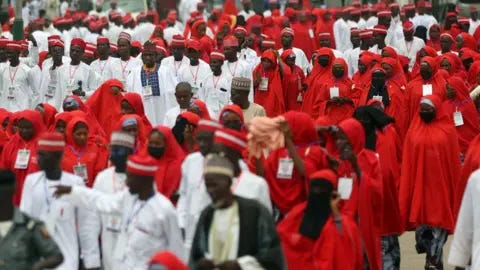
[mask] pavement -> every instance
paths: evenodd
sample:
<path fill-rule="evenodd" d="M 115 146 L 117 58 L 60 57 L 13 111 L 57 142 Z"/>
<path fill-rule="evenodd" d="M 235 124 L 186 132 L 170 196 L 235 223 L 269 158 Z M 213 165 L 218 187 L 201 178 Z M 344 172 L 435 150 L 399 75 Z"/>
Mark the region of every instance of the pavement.
<path fill-rule="evenodd" d="M 401 250 L 401 265 L 400 269 L 411 270 L 420 270 L 424 269 L 425 261 L 425 254 L 420 255 L 416 253 L 415 246 L 415 232 L 405 232 L 399 239 Z M 454 235 L 449 235 L 447 242 L 444 247 L 443 255 L 444 263 L 444 270 L 454 270 L 454 267 L 447 264 L 447 261 L 449 253 L 450 245 Z"/>

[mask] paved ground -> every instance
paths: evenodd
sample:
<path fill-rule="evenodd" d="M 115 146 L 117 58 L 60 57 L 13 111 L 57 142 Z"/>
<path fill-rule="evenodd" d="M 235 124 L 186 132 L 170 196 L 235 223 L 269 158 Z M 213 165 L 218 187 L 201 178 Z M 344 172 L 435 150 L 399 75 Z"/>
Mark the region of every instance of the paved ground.
<path fill-rule="evenodd" d="M 401 269 L 410 270 L 420 270 L 424 269 L 425 259 L 425 254 L 420 255 L 416 253 L 415 246 L 415 232 L 408 232 L 403 234 L 400 238 L 401 254 Z M 446 263 L 448 257 L 450 244 L 453 236 L 450 235 L 444 248 L 444 270 L 452 270 L 455 269 Z"/>

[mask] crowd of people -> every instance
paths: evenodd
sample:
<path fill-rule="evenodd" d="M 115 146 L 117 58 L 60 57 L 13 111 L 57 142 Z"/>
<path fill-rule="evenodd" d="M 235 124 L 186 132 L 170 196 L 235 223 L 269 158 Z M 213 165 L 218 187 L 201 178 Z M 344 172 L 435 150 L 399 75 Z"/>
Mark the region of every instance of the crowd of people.
<path fill-rule="evenodd" d="M 10 193 L 14 209 L 10 223 L 0 222 L 0 244 L 16 231 L 7 229 L 24 225 L 22 233 L 29 233 L 39 250 L 20 268 L 15 252 L 0 252 L 0 262 L 14 269 L 140 269 L 378 269 L 400 269 L 399 235 L 415 230 L 416 252 L 425 255 L 425 269 L 443 269 L 444 259 L 457 268 L 480 269 L 478 245 L 479 212 L 474 208 L 480 194 L 480 120 L 480 30 L 477 9 L 449 9 L 441 26 L 433 17 L 431 3 L 423 0 L 401 6 L 394 1 L 365 6 L 356 1 L 343 8 L 310 8 L 308 1 L 289 0 L 284 7 L 272 0 L 263 14 L 253 12 L 251 0 L 242 0 L 239 11 L 233 1 L 227 0 L 222 9 L 207 10 L 206 1 L 197 2 L 186 21 L 181 22 L 173 9 L 162 19 L 154 9 L 133 16 L 113 7 L 105 16 L 66 8 L 62 17 L 34 17 L 25 28 L 23 40 L 12 40 L 13 18 L 4 25 L 0 45 L 0 186 L 14 186 Z M 453 233 L 450 254 L 443 254 L 443 246 Z"/>

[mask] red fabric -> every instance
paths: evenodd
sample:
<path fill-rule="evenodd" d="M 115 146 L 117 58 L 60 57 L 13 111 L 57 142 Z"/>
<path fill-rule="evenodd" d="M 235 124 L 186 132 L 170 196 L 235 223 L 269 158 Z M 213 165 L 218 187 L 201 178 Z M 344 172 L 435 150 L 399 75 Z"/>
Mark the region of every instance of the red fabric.
<path fill-rule="evenodd" d="M 282 83 L 282 79 L 280 73 L 279 64 L 277 64 L 277 58 L 275 54 L 272 50 L 268 50 L 262 53 L 262 58 L 266 58 L 270 60 L 273 65 L 271 70 L 264 70 L 262 63 L 257 65 L 253 72 L 253 77 L 255 78 L 259 77 L 260 78 L 264 77 L 268 78 L 268 91 L 259 90 L 259 82 L 254 85 L 254 102 L 264 107 L 266 112 L 267 116 L 272 117 L 277 116 L 285 112 L 284 89 Z M 289 76 L 285 68 L 283 69 L 284 75 L 282 76 Z"/>
<path fill-rule="evenodd" d="M 99 123 L 97 119 L 90 110 L 80 98 L 79 96 L 74 95 L 70 96 L 68 96 L 76 100 L 79 105 L 79 110 L 71 112 L 76 115 L 73 116 L 79 116 L 83 117 L 89 121 L 89 124 L 92 129 L 92 136 L 97 136 L 101 137 L 105 140 L 106 135 L 104 131 L 103 126 Z"/>
<path fill-rule="evenodd" d="M 38 64 L 40 68 L 41 68 L 44 61 L 49 53 L 48 51 L 41 51 L 39 54 L 39 62 Z"/>
<path fill-rule="evenodd" d="M 341 64 L 344 68 L 344 72 L 343 77 L 337 78 L 332 75 L 329 79 L 322 80 L 322 84 L 316 93 L 316 96 L 313 103 L 313 107 L 314 109 L 311 115 L 315 120 L 319 116 L 325 115 L 327 101 L 331 99 L 330 96 L 330 88 L 335 87 L 339 87 L 339 97 L 346 97 L 352 99 L 357 104 L 360 93 L 357 88 L 352 89 L 353 82 L 348 77 L 348 66 L 346 62 L 342 58 L 338 58 L 334 60 L 333 65 L 337 64 Z"/>
<path fill-rule="evenodd" d="M 451 70 L 447 71 L 450 76 L 453 76 L 466 77 L 467 75 L 463 67 L 463 64 L 460 59 L 456 54 L 449 52 L 451 53 L 446 53 L 441 56 L 440 57 L 438 61 L 439 69 L 441 69 L 441 63 L 445 58 L 450 64 L 450 69 Z"/>
<path fill-rule="evenodd" d="M 237 11 L 236 5 L 234 0 L 226 0 L 223 6 L 223 15 L 235 15 L 235 17 L 238 13 L 238 9 Z"/>
<path fill-rule="evenodd" d="M 245 124 L 244 119 L 243 111 L 239 106 L 235 104 L 230 104 L 232 105 L 227 105 L 223 107 L 219 115 L 219 120 L 218 118 L 219 123 L 223 125 L 223 122 L 222 117 L 225 112 L 229 111 L 233 112 L 239 116 L 242 123 L 243 124 Z"/>
<path fill-rule="evenodd" d="M 383 236 L 394 235 L 400 235 L 403 231 L 402 223 L 398 199 L 398 190 L 400 178 L 400 167 L 402 155 L 402 144 L 399 136 L 393 125 L 388 125 L 382 130 L 378 130 L 377 133 L 376 152 L 378 153 L 383 179 L 383 202 L 382 227 L 381 232 Z"/>
<path fill-rule="evenodd" d="M 290 76 L 284 76 L 284 83 L 285 87 L 284 96 L 286 111 L 295 110 L 300 111 L 302 103 L 297 100 L 299 95 L 303 95 L 303 87 L 302 85 L 305 81 L 305 76 L 303 70 L 298 66 L 296 65 L 292 68 L 290 68 L 291 74 Z"/>
<path fill-rule="evenodd" d="M 108 158 L 108 150 L 104 147 L 100 147 L 92 140 L 88 139 L 86 144 L 83 146 L 78 146 L 73 139 L 74 128 L 76 124 L 83 123 L 89 127 L 87 120 L 85 118 L 75 117 L 68 122 L 65 132 L 66 145 L 62 163 L 62 169 L 73 174 L 73 167 L 79 164 L 83 164 L 87 166 L 88 179 L 86 183 L 87 187 L 92 187 L 97 174 L 107 166 Z"/>
<path fill-rule="evenodd" d="M 37 140 L 39 135 L 46 130 L 40 112 L 33 110 L 26 110 L 18 113 L 17 118 L 18 120 L 25 119 L 32 123 L 34 131 L 34 137 L 28 141 L 25 141 L 18 132 L 14 135 L 11 138 L 4 146 L 0 160 L 0 168 L 3 169 L 12 171 L 15 175 L 16 181 L 15 191 L 12 199 L 14 206 L 19 207 L 24 183 L 26 176 L 31 173 L 38 171 L 38 165 L 36 157 Z M 17 154 L 20 149 L 28 149 L 30 152 L 30 158 L 27 169 L 15 169 L 15 163 Z"/>
<path fill-rule="evenodd" d="M 163 251 L 156 253 L 150 260 L 149 265 L 156 264 L 162 265 L 162 266 L 166 267 L 166 270 L 188 270 L 188 268 L 176 255 L 169 251 Z"/>
<path fill-rule="evenodd" d="M 350 102 L 346 102 L 339 104 L 333 102 L 327 101 L 325 111 L 325 115 L 319 116 L 316 120 L 316 124 L 321 126 L 336 125 L 342 121 L 353 116 L 355 108 L 354 102 L 350 100 Z"/>
<path fill-rule="evenodd" d="M 358 200 L 358 211 L 359 227 L 362 238 L 364 248 L 369 261 L 370 269 L 382 270 L 381 241 L 381 232 L 382 226 L 381 224 L 384 204 L 383 197 L 383 183 L 380 164 L 375 152 L 364 149 L 365 139 L 364 132 L 358 132 L 363 130 L 362 125 L 356 119 L 350 118 L 343 121 L 339 124 L 339 128 L 345 133 L 352 145 L 352 149 L 357 155 L 358 164 L 362 173 L 357 192 Z"/>
<path fill-rule="evenodd" d="M 333 27 L 335 20 L 330 18 L 331 19 L 327 20 L 324 17 L 325 15 L 328 11 L 325 9 L 320 9 L 315 28 L 315 36 L 317 37 L 319 33 L 330 33 L 331 38 L 332 37 L 334 36 Z M 335 44 L 335 40 L 333 37 L 331 46 L 332 48 L 336 48 Z"/>
<path fill-rule="evenodd" d="M 478 61 L 473 62 L 468 72 L 467 78 L 467 82 L 472 86 L 478 85 L 478 80 L 477 78 L 480 73 L 480 61 L 476 60 Z"/>
<path fill-rule="evenodd" d="M 382 58 L 382 60 L 381 64 L 387 64 L 392 67 L 392 74 L 387 78 L 389 82 L 395 83 L 398 87 L 405 87 L 407 83 L 406 77 L 405 77 L 402 66 L 399 59 L 398 55 L 392 55 L 390 52 L 390 56 Z M 392 48 L 387 46 L 384 50 L 388 48 Z"/>
<path fill-rule="evenodd" d="M 45 126 L 47 130 L 51 128 L 55 121 L 55 116 L 57 113 L 57 111 L 55 107 L 47 103 L 43 103 L 41 104 L 44 110 L 43 114 L 43 118 Z"/>
<path fill-rule="evenodd" d="M 339 231 L 331 217 L 327 221 L 323 227 L 319 237 L 315 240 L 304 236 L 299 233 L 300 226 L 307 203 L 302 203 L 294 208 L 277 226 L 277 231 L 279 235 L 287 264 L 288 269 L 320 269 L 324 270 L 345 269 L 363 269 L 363 263 L 362 245 L 358 228 L 351 218 L 346 216 L 341 216 L 342 232 Z"/>
<path fill-rule="evenodd" d="M 134 109 L 134 113 L 141 117 L 143 124 L 144 124 L 145 132 L 148 133 L 152 130 L 152 126 L 145 113 L 144 108 L 144 107 L 141 96 L 137 93 L 132 92 L 128 92 L 123 95 L 123 100 L 124 100 Z"/>
<path fill-rule="evenodd" d="M 367 68 L 367 69 L 363 74 L 358 71 L 353 74 L 352 79 L 352 80 L 355 85 L 355 87 L 362 89 L 366 89 L 369 84 L 370 86 L 371 78 L 371 70 L 374 65 L 376 59 L 374 58 L 376 57 L 369 53 L 362 53 L 359 58 L 359 61 L 363 63 Z"/>
<path fill-rule="evenodd" d="M 433 57 L 437 57 L 437 50 L 432 47 L 428 46 L 426 46 L 422 48 L 422 49 L 418 51 L 416 55 L 416 59 L 415 63 L 413 67 L 410 75 L 411 79 L 414 79 L 420 76 L 420 64 L 422 57 L 420 57 L 420 52 L 423 51 L 427 54 L 427 56 Z"/>
<path fill-rule="evenodd" d="M 121 117 L 117 122 L 114 127 L 115 128 L 111 131 L 121 131 L 122 129 L 122 125 L 125 120 L 131 118 L 135 118 L 137 122 L 138 133 L 135 139 L 135 144 L 134 153 L 138 153 L 144 151 L 146 146 L 147 138 L 148 134 L 144 125 L 141 117 L 135 114 L 126 114 Z"/>
<path fill-rule="evenodd" d="M 212 39 L 206 35 L 204 35 L 200 36 L 198 29 L 201 25 L 203 25 L 207 26 L 206 22 L 202 20 L 198 20 L 193 23 L 191 30 L 191 39 L 200 41 L 200 58 L 208 63 L 209 61 L 209 56 L 213 49 L 214 45 L 214 43 Z"/>
<path fill-rule="evenodd" d="M 49 130 L 51 132 L 55 131 L 55 129 L 57 125 L 58 122 L 61 121 L 65 122 L 67 124 L 73 117 L 73 116 L 71 112 L 60 112 L 62 113 L 58 113 L 55 117 L 55 121 L 53 125 Z"/>
<path fill-rule="evenodd" d="M 200 115 L 199 115 L 201 119 L 207 120 L 211 120 L 211 117 L 209 113 L 208 109 L 206 105 L 203 101 L 199 99 L 196 99 L 192 101 L 200 110 Z"/>
<path fill-rule="evenodd" d="M 477 44 L 476 39 L 471 35 L 467 33 L 463 32 L 459 34 L 462 36 L 464 44 L 463 44 L 462 48 L 468 48 L 474 51 L 477 51 Z M 460 47 L 459 49 L 461 49 Z"/>
<path fill-rule="evenodd" d="M 456 132 L 451 119 L 441 106 L 441 101 L 438 96 L 433 95 L 425 97 L 434 103 L 436 110 L 436 117 L 431 123 L 427 124 L 422 121 L 418 113 L 419 107 L 417 103 L 417 112 L 412 122 L 404 143 L 404 150 L 402 160 L 402 173 L 400 182 L 399 197 L 400 208 L 406 229 L 414 229 L 420 224 L 443 228 L 451 232 L 454 227 L 455 219 L 453 210 L 454 202 L 454 193 L 456 185 L 459 181 L 460 170 L 459 149 Z"/>
<path fill-rule="evenodd" d="M 307 196 L 307 181 L 294 167 L 292 179 L 278 179 L 277 176 L 278 167 L 280 159 L 289 157 L 288 151 L 285 147 L 271 152 L 265 161 L 265 177 L 270 189 L 270 195 L 274 204 L 277 206 L 282 214 L 288 213 L 292 208 L 306 200 Z M 293 111 L 289 111 L 283 115 L 288 123 L 293 133 L 293 142 L 295 145 L 298 153 L 305 163 L 305 172 L 307 176 L 314 172 L 327 167 L 326 157 L 321 147 L 317 145 L 318 137 L 313 120 L 305 113 Z"/>
<path fill-rule="evenodd" d="M 308 59 L 311 59 L 312 54 L 316 47 L 315 45 L 314 47 L 314 41 L 310 36 L 308 26 L 298 21 L 295 21 L 291 23 L 291 27 L 294 31 L 295 35 L 292 45 L 294 47 L 302 49 L 305 53 Z"/>
<path fill-rule="evenodd" d="M 423 95 L 423 84 L 432 84 L 432 93 L 437 96 L 443 101 L 445 98 L 445 80 L 440 73 L 437 72 L 437 67 L 436 60 L 431 57 L 426 56 L 421 60 L 427 62 L 432 69 L 432 76 L 429 80 L 425 80 L 420 76 L 419 76 L 408 84 L 407 85 L 408 100 L 409 120 L 409 124 L 417 116 L 418 108 L 421 99 Z"/>
<path fill-rule="evenodd" d="M 159 159 L 155 159 L 157 162 L 158 169 L 155 175 L 155 183 L 158 191 L 168 198 L 170 198 L 174 195 L 178 188 L 180 183 L 181 175 L 181 165 L 185 157 L 184 151 L 180 146 L 176 140 L 170 128 L 163 126 L 156 126 L 152 131 L 158 130 L 163 136 L 165 144 L 165 151 L 163 156 Z"/>
<path fill-rule="evenodd" d="M 317 61 L 314 62 L 314 66 L 310 74 L 306 80 L 307 86 L 307 90 L 304 96 L 301 111 L 302 111 L 308 114 L 313 118 L 316 119 L 320 113 L 320 109 L 319 104 L 315 102 L 318 98 L 320 90 L 325 80 L 330 79 L 332 76 L 331 70 L 335 57 L 332 50 L 328 48 L 320 48 L 317 52 L 317 57 L 323 55 L 328 55 L 330 59 L 329 64 L 325 67 L 320 66 Z"/>
<path fill-rule="evenodd" d="M 469 95 L 469 91 L 465 83 L 462 78 L 454 76 L 449 78 L 447 82 L 454 89 L 456 94 L 454 99 L 447 99 L 442 106 L 446 113 L 453 119 L 453 114 L 458 111 L 462 114 L 464 124 L 456 127 L 461 153 L 466 153 L 470 143 L 480 131 L 478 113 L 474 104 Z"/>
<path fill-rule="evenodd" d="M 112 86 L 118 86 L 123 92 L 123 84 L 119 80 L 115 79 L 111 79 L 104 82 L 94 93 L 87 101 L 85 105 L 89 108 L 89 110 L 98 121 L 104 131 L 107 138 L 109 138 L 115 124 L 121 116 L 121 108 L 120 104 L 122 99 L 122 94 L 114 95 L 111 89 Z M 105 108 L 110 108 L 106 111 Z"/>

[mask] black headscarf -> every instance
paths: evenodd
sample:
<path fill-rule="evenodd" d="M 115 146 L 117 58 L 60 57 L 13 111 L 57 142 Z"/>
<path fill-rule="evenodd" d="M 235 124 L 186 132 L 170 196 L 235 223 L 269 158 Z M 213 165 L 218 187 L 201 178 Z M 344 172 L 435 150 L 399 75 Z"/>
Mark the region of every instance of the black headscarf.
<path fill-rule="evenodd" d="M 318 238 L 324 226 L 331 214 L 331 209 L 330 204 L 331 196 L 333 189 L 332 183 L 327 180 L 321 179 L 313 179 L 310 183 L 310 190 L 306 208 L 300 226 L 299 233 L 309 238 L 314 239 Z"/>
<path fill-rule="evenodd" d="M 372 106 L 361 106 L 356 109 L 354 113 L 354 117 L 361 122 L 365 132 L 366 142 L 365 148 L 375 151 L 376 147 L 376 130 L 381 129 L 391 123 L 395 122 L 394 118 L 391 117 L 382 111 Z"/>

